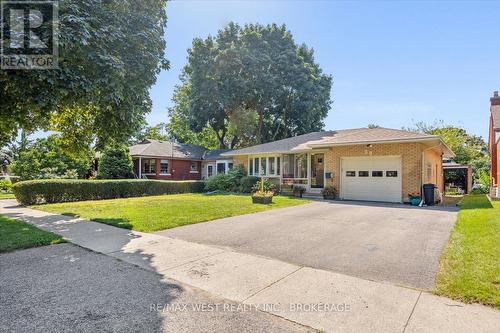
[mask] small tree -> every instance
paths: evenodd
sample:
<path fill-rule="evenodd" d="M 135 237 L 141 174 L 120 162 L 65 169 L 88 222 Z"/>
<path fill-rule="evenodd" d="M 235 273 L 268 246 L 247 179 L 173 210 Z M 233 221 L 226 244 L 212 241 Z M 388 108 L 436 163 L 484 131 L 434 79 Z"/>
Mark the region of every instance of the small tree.
<path fill-rule="evenodd" d="M 132 159 L 130 155 L 127 147 L 119 145 L 120 146 L 112 146 L 105 149 L 101 157 L 99 162 L 98 173 L 98 177 L 104 179 L 121 179 L 134 178 L 133 166 Z"/>

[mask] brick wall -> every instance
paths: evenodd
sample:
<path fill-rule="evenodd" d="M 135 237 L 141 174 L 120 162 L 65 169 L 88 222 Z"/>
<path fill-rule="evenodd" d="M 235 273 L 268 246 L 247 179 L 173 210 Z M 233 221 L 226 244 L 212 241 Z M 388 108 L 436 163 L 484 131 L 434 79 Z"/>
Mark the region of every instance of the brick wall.
<path fill-rule="evenodd" d="M 365 145 L 357 145 L 331 148 L 325 155 L 325 172 L 333 172 L 334 178 L 326 180 L 326 184 L 335 186 L 338 189 L 340 189 L 340 157 L 346 157 L 369 156 L 402 156 L 402 177 L 403 199 L 406 202 L 408 193 L 417 192 L 421 192 L 422 148 L 420 143 L 406 143 L 404 144 L 374 144 L 370 148 Z"/>
<path fill-rule="evenodd" d="M 442 163 L 442 158 L 441 153 L 434 150 L 428 150 L 424 152 L 424 183 L 431 183 L 436 184 L 441 192 L 444 192 L 444 177 Z M 429 178 L 428 176 L 427 167 L 429 162 L 431 166 L 431 174 Z"/>
<path fill-rule="evenodd" d="M 327 185 L 332 185 L 340 190 L 340 157 L 385 156 L 401 156 L 402 160 L 402 185 L 403 201 L 407 201 L 408 193 L 421 192 L 422 168 L 422 153 L 425 147 L 420 143 L 405 143 L 403 144 L 373 144 L 371 148 L 364 145 L 356 145 L 330 148 L 325 154 L 325 172 L 333 172 L 333 178 L 325 180 Z M 425 154 L 424 164 L 429 161 L 432 167 L 431 176 L 426 182 L 435 183 L 442 192 L 444 189 L 441 153 L 437 151 L 429 150 Z M 248 171 L 248 156 L 234 156 L 234 165 L 242 164 Z"/>
<path fill-rule="evenodd" d="M 169 162 L 170 175 L 160 175 L 160 163 L 161 159 L 156 159 L 157 167 L 156 176 L 147 176 L 152 179 L 169 180 L 201 180 L 201 161 L 195 161 L 198 165 L 198 173 L 191 173 L 191 160 L 174 160 L 170 159 Z"/>

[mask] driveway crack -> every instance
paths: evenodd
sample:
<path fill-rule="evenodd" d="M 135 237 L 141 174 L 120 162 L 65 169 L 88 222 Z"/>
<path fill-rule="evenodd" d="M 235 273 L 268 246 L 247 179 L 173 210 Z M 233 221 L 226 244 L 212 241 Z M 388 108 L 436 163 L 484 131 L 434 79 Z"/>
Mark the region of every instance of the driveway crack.
<path fill-rule="evenodd" d="M 420 292 L 413 307 L 411 312 L 404 326 L 402 333 L 405 333 L 406 329 L 413 314 L 419 300 L 422 294 L 422 291 L 420 291 Z"/>
<path fill-rule="evenodd" d="M 273 282 L 268 285 L 260 290 L 254 293 L 248 297 L 241 301 L 241 303 L 243 303 L 247 301 L 249 299 L 253 297 L 267 289 L 279 282 L 286 278 L 295 273 L 301 269 L 305 267 L 302 266 L 289 273 Z"/>

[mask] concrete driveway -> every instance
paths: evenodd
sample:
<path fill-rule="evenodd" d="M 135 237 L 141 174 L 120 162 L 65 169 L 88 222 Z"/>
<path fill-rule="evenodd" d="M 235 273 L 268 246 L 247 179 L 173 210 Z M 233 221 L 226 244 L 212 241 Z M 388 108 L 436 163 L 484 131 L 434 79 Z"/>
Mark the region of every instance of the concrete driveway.
<path fill-rule="evenodd" d="M 440 256 L 447 242 L 452 228 L 456 220 L 457 208 L 418 208 L 405 205 L 347 202 L 315 202 L 311 204 L 228 218 L 157 232 L 162 235 L 200 243 L 232 248 L 239 252 L 261 255 L 299 265 L 328 270 L 375 281 L 386 281 L 394 284 L 425 289 L 433 289 Z"/>

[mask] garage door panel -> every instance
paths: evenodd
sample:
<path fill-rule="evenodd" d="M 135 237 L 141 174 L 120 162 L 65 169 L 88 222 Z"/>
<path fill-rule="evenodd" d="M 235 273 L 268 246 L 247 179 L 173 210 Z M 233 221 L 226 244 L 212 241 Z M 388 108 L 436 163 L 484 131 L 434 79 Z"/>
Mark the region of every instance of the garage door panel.
<path fill-rule="evenodd" d="M 401 202 L 402 194 L 401 169 L 401 157 L 364 157 L 362 158 L 343 158 L 342 161 L 341 195 L 343 199 L 352 200 L 386 201 L 389 202 Z M 360 177 L 360 171 L 365 173 L 368 172 L 368 177 Z M 351 177 L 347 176 L 348 172 L 354 172 L 355 176 Z M 378 176 L 382 171 L 382 177 L 374 177 L 374 170 Z M 387 171 L 392 171 L 390 174 L 396 177 L 389 177 Z"/>

